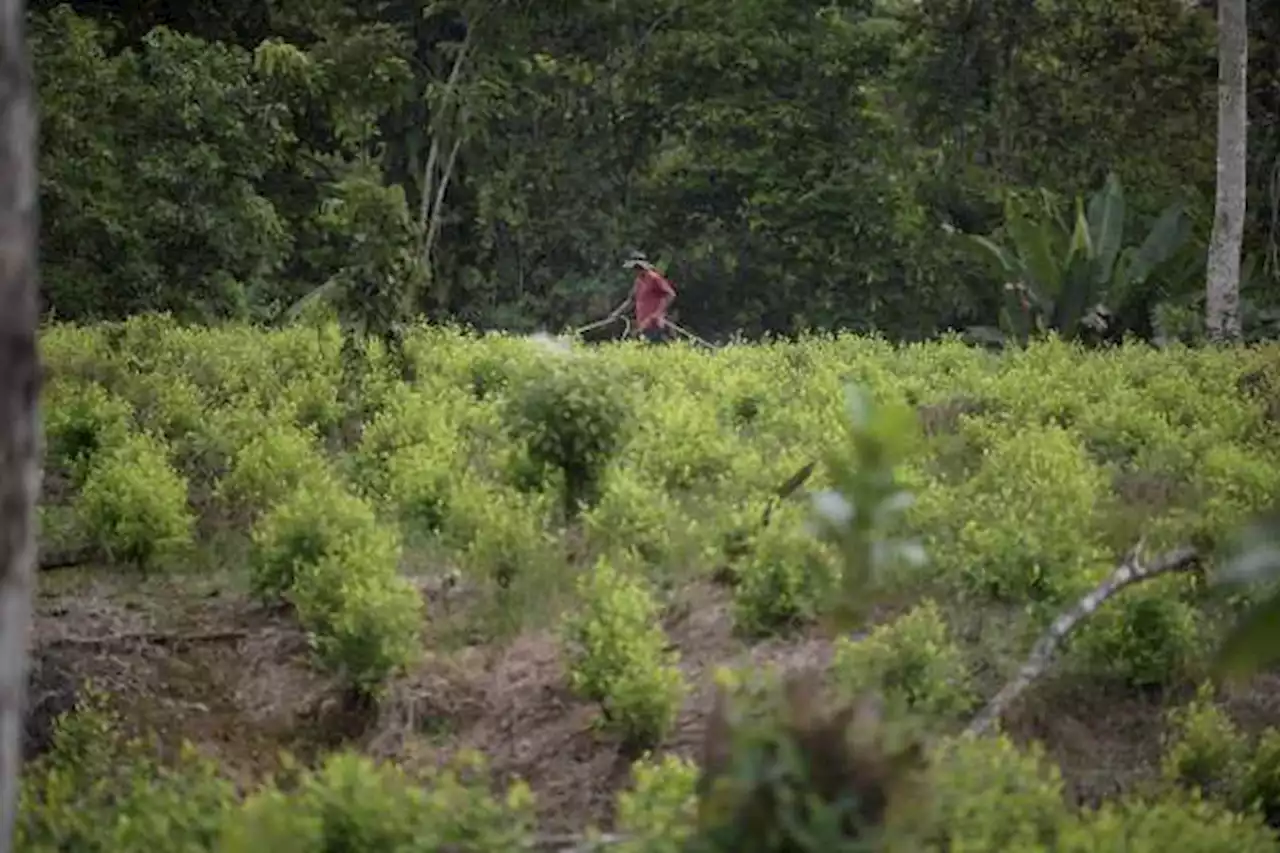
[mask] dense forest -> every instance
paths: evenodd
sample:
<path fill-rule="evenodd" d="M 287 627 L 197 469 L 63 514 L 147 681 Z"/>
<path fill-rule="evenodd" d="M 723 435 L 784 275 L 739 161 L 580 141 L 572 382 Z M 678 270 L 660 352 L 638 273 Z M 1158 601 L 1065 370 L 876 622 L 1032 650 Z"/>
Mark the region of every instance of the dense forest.
<path fill-rule="evenodd" d="M 294 0 L 118 4 L 34 2 L 32 35 L 42 111 L 43 273 L 46 314 L 63 320 L 113 319 L 141 310 L 167 310 L 182 319 L 278 320 L 307 293 L 339 294 L 349 313 L 377 324 L 407 313 L 522 331 L 584 322 L 611 308 L 629 285 L 619 260 L 636 248 L 659 260 L 680 289 L 677 318 L 708 336 L 840 327 L 916 339 L 942 330 L 999 326 L 1004 297 L 998 269 L 966 234 L 1018 241 L 1022 223 L 1069 230 L 1073 200 L 1091 196 L 1114 174 L 1123 195 L 1124 243 L 1136 250 L 1162 213 L 1179 212 L 1178 224 L 1149 275 L 1120 276 L 1104 298 L 1112 334 L 1192 334 L 1204 292 L 1204 258 L 1213 216 L 1217 60 L 1213 5 L 1175 0 L 856 0 L 839 4 L 774 0 L 625 0 L 567 3 Z M 1249 192 L 1243 288 L 1247 334 L 1266 334 L 1280 270 L 1280 8 L 1259 0 L 1250 4 Z"/>

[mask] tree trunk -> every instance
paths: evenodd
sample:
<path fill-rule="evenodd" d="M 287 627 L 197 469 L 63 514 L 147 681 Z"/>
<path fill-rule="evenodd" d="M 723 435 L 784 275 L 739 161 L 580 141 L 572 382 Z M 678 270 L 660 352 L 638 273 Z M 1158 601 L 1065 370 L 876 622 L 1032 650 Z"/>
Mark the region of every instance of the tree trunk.
<path fill-rule="evenodd" d="M 1209 338 L 1216 342 L 1240 340 L 1241 335 L 1239 296 L 1241 257 L 1244 221 L 1246 210 L 1247 98 L 1246 82 L 1248 42 L 1246 0 L 1221 0 L 1218 4 L 1218 113 L 1216 197 L 1214 223 L 1207 261 L 1206 328 Z"/>
<path fill-rule="evenodd" d="M 29 630 L 36 550 L 35 507 L 40 483 L 38 402 L 40 383 L 40 367 L 37 346 L 38 302 L 37 236 L 36 121 L 32 72 L 25 31 L 25 0 L 0 0 L 0 853 L 12 850 L 19 777 L 27 674 Z"/>

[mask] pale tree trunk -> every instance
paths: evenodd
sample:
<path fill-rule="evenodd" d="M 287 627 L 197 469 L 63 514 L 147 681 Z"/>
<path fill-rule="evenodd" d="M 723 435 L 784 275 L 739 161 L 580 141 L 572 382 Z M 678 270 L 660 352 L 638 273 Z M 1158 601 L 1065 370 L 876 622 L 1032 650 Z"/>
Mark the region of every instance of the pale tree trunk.
<path fill-rule="evenodd" d="M 1215 216 L 1207 263 L 1206 328 L 1209 338 L 1214 341 L 1237 341 L 1241 336 L 1239 293 L 1243 229 L 1246 210 L 1247 84 L 1248 35 L 1247 31 L 1246 0 L 1218 0 L 1218 105 L 1217 166 Z"/>
<path fill-rule="evenodd" d="M 35 506 L 40 485 L 38 404 L 40 377 L 37 337 L 38 313 L 36 135 L 35 95 L 25 30 L 26 0 L 0 0 L 0 853 L 12 850 L 20 768 L 27 674 L 29 630 L 36 549 Z"/>

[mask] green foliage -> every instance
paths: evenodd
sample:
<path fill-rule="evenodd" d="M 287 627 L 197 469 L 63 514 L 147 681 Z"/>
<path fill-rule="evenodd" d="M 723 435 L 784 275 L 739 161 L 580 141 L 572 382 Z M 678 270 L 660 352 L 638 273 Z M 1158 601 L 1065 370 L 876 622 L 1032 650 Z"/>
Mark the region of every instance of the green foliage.
<path fill-rule="evenodd" d="M 155 760 L 152 745 L 122 735 L 119 716 L 111 710 L 104 695 L 92 689 L 83 696 L 74 711 L 56 720 L 52 750 L 23 768 L 15 849 L 44 853 L 65 850 L 135 853 L 159 850 L 212 850 L 220 834 L 224 813 L 234 805 L 234 787 L 221 776 L 215 763 L 198 756 L 192 748 L 183 748 L 175 765 L 162 765 Z"/>
<path fill-rule="evenodd" d="M 619 451 L 625 438 L 630 410 L 625 394 L 603 369 L 598 359 L 583 355 L 553 359 L 524 382 L 512 400 L 509 416 L 512 432 L 526 446 L 532 464 L 557 470 L 563 476 L 564 502 L 567 515 L 574 516 L 581 506 L 595 503 L 607 465 Z"/>
<path fill-rule="evenodd" d="M 709 721 L 704 750 L 707 759 L 698 784 L 698 829 L 686 849 L 706 852 L 804 849 L 847 851 L 897 848 L 897 843 L 912 839 L 921 755 L 919 744 L 885 723 L 872 702 L 823 708 L 815 680 L 768 678 L 742 682 L 732 672 L 721 671 L 717 677 L 721 690 Z"/>
<path fill-rule="evenodd" d="M 395 553 L 372 548 L 366 551 L 353 546 L 300 567 L 289 595 L 301 623 L 313 635 L 313 644 L 321 662 L 358 690 L 374 695 L 386 680 L 419 658 L 423 603 L 415 585 L 396 574 Z"/>
<path fill-rule="evenodd" d="M 748 636 L 760 636 L 789 631 L 809 622 L 827 611 L 840 587 L 840 563 L 837 552 L 830 546 L 813 536 L 801 522 L 802 512 L 789 507 L 785 512 L 776 513 L 773 522 L 754 538 L 751 550 L 736 571 L 733 612 L 736 628 Z"/>
<path fill-rule="evenodd" d="M 900 406 L 876 407 L 860 388 L 846 389 L 849 445 L 827 454 L 834 489 L 813 496 L 820 533 L 839 547 L 843 560 L 843 589 L 846 605 L 857 616 L 856 601 L 863 600 L 896 568 L 922 566 L 925 552 L 916 541 L 894 536 L 914 497 L 898 483 L 899 469 L 912 447 L 918 425 L 913 413 Z"/>
<path fill-rule="evenodd" d="M 1201 614 L 1196 608 L 1169 591 L 1166 584 L 1154 585 L 1128 591 L 1093 615 L 1073 639 L 1073 647 L 1079 652 L 1088 672 L 1097 675 L 1109 674 L 1135 687 L 1150 687 L 1171 684 L 1189 672 L 1191 665 L 1201 659 L 1204 637 Z"/>
<path fill-rule="evenodd" d="M 949 635 L 945 619 L 933 601 L 927 600 L 892 622 L 877 627 L 864 638 L 837 637 L 832 667 L 836 680 L 847 694 L 854 696 L 873 690 L 883 696 L 894 713 L 913 713 L 936 719 L 952 719 L 971 709 L 976 698 L 970 679 L 968 662 L 962 650 Z"/>
<path fill-rule="evenodd" d="M 269 97 L 253 74 L 250 55 L 239 47 L 156 27 L 133 46 L 117 51 L 111 30 L 63 5 L 33 19 L 32 38 L 44 117 L 42 188 L 45 289 L 62 317 L 115 317 L 141 310 L 174 310 L 202 317 L 247 316 L 253 294 L 264 287 L 285 261 L 290 235 L 288 225 L 264 191 L 267 178 L 281 163 L 290 138 L 287 128 L 289 106 Z"/>
<path fill-rule="evenodd" d="M 1004 736 L 979 739 L 965 737 L 946 742 L 935 751 L 929 781 L 932 813 L 929 822 L 928 849 L 990 851 L 1049 848 L 1068 816 L 1060 771 L 1048 761 L 1038 745 L 1022 751 Z"/>
<path fill-rule="evenodd" d="M 1069 430 L 1056 426 L 1027 426 L 1011 434 L 998 425 L 974 427 L 985 443 L 981 468 L 960 486 L 921 498 L 925 511 L 916 522 L 934 521 L 947 526 L 933 535 L 929 548 L 940 574 L 955 574 L 969 591 L 1003 600 L 1059 601 L 1078 591 L 1105 559 L 1094 517 L 1107 491 L 1106 474 L 1086 456 L 1079 440 Z"/>
<path fill-rule="evenodd" d="M 1258 738 L 1249 754 L 1239 792 L 1237 807 L 1260 810 L 1269 825 L 1273 826 L 1280 815 L 1280 730 L 1268 727 Z"/>
<path fill-rule="evenodd" d="M 130 562 L 144 568 L 191 545 L 193 541 L 194 516 L 188 505 L 188 485 L 186 479 L 170 466 L 166 445 L 146 433 L 133 433 L 100 456 L 89 471 L 76 502 L 77 513 L 86 534 L 108 559 Z"/>
<path fill-rule="evenodd" d="M 623 853 L 679 853 L 695 827 L 698 768 L 693 762 L 668 753 L 659 760 L 646 755 L 632 764 L 633 787 L 618 794 L 615 821 L 617 831 L 627 838 L 616 846 Z"/>
<path fill-rule="evenodd" d="M 1161 770 L 1165 780 L 1213 795 L 1232 797 L 1238 785 L 1246 756 L 1247 745 L 1245 739 L 1225 712 L 1215 704 L 1212 689 L 1203 685 L 1193 701 L 1186 706 L 1169 712 L 1169 729 Z"/>
<path fill-rule="evenodd" d="M 250 438 L 235 454 L 229 471 L 218 483 L 215 494 L 230 505 L 258 515 L 308 485 L 321 483 L 328 471 L 325 459 L 320 453 L 316 437 L 305 430 L 285 423 L 270 423 Z"/>
<path fill-rule="evenodd" d="M 397 544 L 391 533 L 379 525 L 372 507 L 330 477 L 316 483 L 300 486 L 266 512 L 253 528 L 253 549 L 250 562 L 252 587 L 255 594 L 267 601 L 281 598 L 293 587 L 301 568 L 319 563 L 329 556 L 345 557 L 358 551 L 376 555 L 379 562 L 395 559 Z"/>
<path fill-rule="evenodd" d="M 1043 189 L 1030 200 L 1012 194 L 1006 199 L 1004 229 L 1012 245 L 1006 248 L 983 236 L 970 235 L 973 242 L 992 256 L 1006 280 L 1001 325 L 1024 345 L 1031 334 L 1052 330 L 1073 338 L 1092 325 L 1097 332 L 1105 328 L 1108 314 L 1176 251 L 1188 235 L 1189 226 L 1179 205 L 1167 208 L 1138 247 L 1124 244 L 1126 213 L 1124 193 L 1118 175 L 1111 173 L 1086 205 L 1078 198 L 1070 225 L 1062 218 L 1059 199 Z"/>
<path fill-rule="evenodd" d="M 639 579 L 626 575 L 602 558 L 576 585 L 581 601 L 578 609 L 564 615 L 561 630 L 569 661 L 569 685 L 585 698 L 600 703 L 608 725 L 617 730 L 629 743 L 648 747 L 662 738 L 674 723 L 686 690 L 678 665 L 678 653 L 669 649 L 667 638 L 658 620 L 658 608 L 649 590 Z"/>
<path fill-rule="evenodd" d="M 132 411 L 127 402 L 111 394 L 99 384 L 56 382 L 45 388 L 43 400 L 45 438 L 46 442 L 45 463 L 48 470 L 67 473 L 76 484 L 81 484 L 99 453 L 112 450 L 121 444 L 132 427 Z"/>
<path fill-rule="evenodd" d="M 264 514 L 253 529 L 250 567 L 253 593 L 268 601 L 282 599 L 295 606 L 301 625 L 311 633 L 320 661 L 362 692 L 375 692 L 386 677 L 412 662 L 420 651 L 419 637 L 423 603 L 415 586 L 397 574 L 402 547 L 396 531 L 381 524 L 368 502 L 352 494 L 330 477 L 300 486 Z"/>
<path fill-rule="evenodd" d="M 1174 849 L 1204 853 L 1233 853 L 1237 851 L 1271 851 L 1276 847 L 1274 832 L 1255 815 L 1234 813 L 1220 804 L 1206 801 L 1194 795 L 1167 798 L 1153 802 L 1130 800 L 1115 804 L 1109 803 L 1064 827 L 1053 849 L 1063 851 L 1111 851 L 1116 850 L 1157 852 Z"/>
<path fill-rule="evenodd" d="M 680 634 L 696 634 L 720 616 L 727 592 L 698 583 L 719 565 L 727 532 L 743 531 L 734 565 L 732 613 L 744 634 L 774 633 L 833 611 L 844 579 L 865 613 L 894 578 L 929 585 L 896 591 L 927 603 L 858 643 L 838 641 L 837 666 L 848 688 L 883 692 L 895 717 L 902 709 L 946 724 L 969 708 L 968 666 L 995 678 L 1049 614 L 1111 570 L 1116 550 L 1148 532 L 1162 544 L 1229 529 L 1271 496 L 1277 449 L 1266 390 L 1237 390 L 1275 355 L 1263 349 L 1161 351 L 1127 345 L 1100 352 L 1053 340 L 994 357 L 953 341 L 898 347 L 883 340 L 845 335 L 727 348 L 711 358 L 685 347 L 609 346 L 559 359 L 507 334 L 480 337 L 428 325 L 409 329 L 404 348 L 419 377 L 402 382 L 379 343 L 358 341 L 356 385 L 369 399 L 338 399 L 340 334 L 334 322 L 270 330 L 238 325 L 201 329 L 156 316 L 101 327 L 51 327 L 49 421 L 106 423 L 116 436 L 82 457 L 91 479 L 126 453 L 168 466 L 169 450 L 140 425 L 165 431 L 202 513 L 237 508 L 257 514 L 252 530 L 216 530 L 250 552 L 246 567 L 256 596 L 291 605 L 322 663 L 350 686 L 371 694 L 416 656 L 422 643 L 422 594 L 398 574 L 399 563 L 459 581 L 441 592 L 422 578 L 442 616 L 439 633 L 474 638 L 489 607 L 499 607 L 513 631 L 542 628 L 534 619 L 555 616 L 574 577 L 604 554 L 601 573 L 587 572 L 561 628 L 575 691 L 606 708 L 606 723 L 627 740 L 650 744 L 668 734 L 686 688 L 662 622 L 686 619 Z M 919 826 L 953 849 L 1000 849 L 1161 839 L 1158 817 L 1184 794 L 1166 791 L 1158 801 L 1119 800 L 1097 814 L 1060 812 L 1061 786 L 1033 754 L 978 741 L 967 759 L 959 741 L 939 752 L 929 794 L 945 808 Z M 1072 641 L 1078 679 L 1111 675 L 1176 691 L 1196 669 L 1202 637 L 1224 614 L 1197 582 L 1168 578 L 1125 591 L 1086 622 Z M 504 420 L 550 370 L 581 370 L 578 382 L 626 401 L 626 428 L 606 458 L 597 502 L 571 521 L 554 512 L 561 470 L 522 491 L 510 481 L 512 459 L 530 459 L 525 435 Z M 1274 810 L 1275 735 L 1247 738 L 1222 799 L 1233 811 Z M 742 792 L 769 788 L 786 740 L 774 719 L 737 769 Z M 930 573 L 892 575 L 910 545 L 904 522 L 930 538 Z M 785 499 L 759 524 L 779 485 L 808 464 L 817 504 Z M 1199 812 L 1213 828 L 1189 837 L 1254 842 L 1256 823 Z M 41 511 L 54 528 L 70 507 L 57 476 Z M 652 591 L 697 582 L 694 613 L 681 595 L 665 613 Z M 838 391 L 851 381 L 876 402 L 853 420 Z M 500 362 L 503 379 L 479 400 L 471 386 L 476 370 Z M 127 493 L 153 498 L 155 477 L 130 464 Z M 759 401 L 749 425 L 733 428 L 729 412 L 746 392 Z M 915 444 L 907 404 L 919 405 L 931 437 Z M 679 796 L 653 780 L 651 794 L 673 816 Z M 1191 769 L 1197 759 L 1186 737 L 1169 753 Z M 964 631 L 949 632 L 941 614 L 963 614 Z M 675 836 L 640 830 L 646 841 L 668 846 Z M 215 483 L 224 508 L 206 500 Z"/>
<path fill-rule="evenodd" d="M 454 848 L 486 853 L 512 850 L 524 843 L 533 829 L 532 797 L 526 785 L 513 785 L 504 797 L 493 797 L 483 779 L 471 778 L 481 765 L 476 758 L 466 756 L 455 766 L 433 775 L 423 786 L 398 769 L 349 752 L 332 755 L 316 770 L 304 772 L 287 786 L 272 785 L 251 795 L 237 812 L 228 816 L 226 832 L 217 849 L 221 853 L 246 853 L 267 849 L 303 853 L 326 850 L 389 851 L 396 853 L 422 853 Z"/>

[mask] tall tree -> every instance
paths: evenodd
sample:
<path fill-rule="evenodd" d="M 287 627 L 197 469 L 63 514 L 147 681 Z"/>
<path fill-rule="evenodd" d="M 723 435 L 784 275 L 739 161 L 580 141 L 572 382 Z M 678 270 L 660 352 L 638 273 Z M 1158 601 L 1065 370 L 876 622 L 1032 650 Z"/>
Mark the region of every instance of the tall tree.
<path fill-rule="evenodd" d="M 1206 327 L 1210 339 L 1216 341 L 1237 341 L 1242 333 L 1239 306 L 1239 289 L 1242 245 L 1246 204 L 1247 112 L 1247 68 L 1248 42 L 1246 0 L 1218 0 L 1218 101 L 1217 168 L 1215 214 L 1207 262 Z"/>
<path fill-rule="evenodd" d="M 40 480 L 38 447 L 40 370 L 37 343 L 38 322 L 36 116 L 32 69 L 25 30 L 26 0 L 0 0 L 0 307 L 0 448 L 0 853 L 11 850 L 16 811 L 25 702 L 31 598 L 36 555 L 35 510 Z"/>

